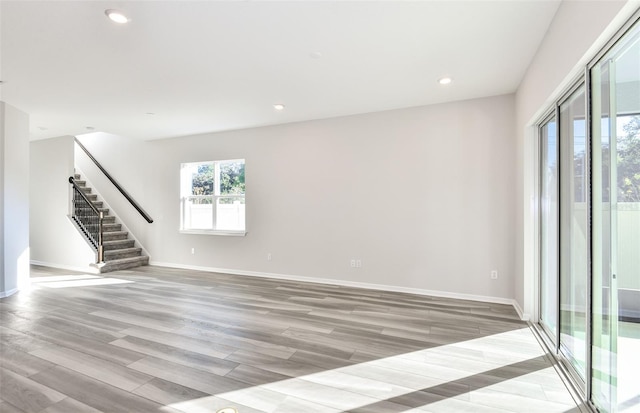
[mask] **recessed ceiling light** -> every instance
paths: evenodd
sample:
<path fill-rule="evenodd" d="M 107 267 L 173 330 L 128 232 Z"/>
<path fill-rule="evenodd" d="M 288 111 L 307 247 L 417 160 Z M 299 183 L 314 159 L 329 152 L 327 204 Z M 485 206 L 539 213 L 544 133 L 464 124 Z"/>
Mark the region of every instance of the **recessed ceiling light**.
<path fill-rule="evenodd" d="M 109 10 L 105 10 L 105 13 L 108 18 L 112 21 L 116 23 L 123 24 L 128 22 L 129 20 L 127 16 L 121 11 L 113 9 L 107 9 Z"/>
<path fill-rule="evenodd" d="M 285 107 L 285 105 L 281 104 L 274 104 L 273 106 L 275 110 L 282 111 Z"/>
<path fill-rule="evenodd" d="M 452 82 L 452 78 L 448 77 L 443 77 L 438 80 L 439 85 L 440 84 L 443 85 L 447 85 L 451 83 Z"/>
<path fill-rule="evenodd" d="M 317 51 L 310 53 L 310 57 L 314 59 L 320 59 L 322 57 L 322 53 L 318 51 Z"/>

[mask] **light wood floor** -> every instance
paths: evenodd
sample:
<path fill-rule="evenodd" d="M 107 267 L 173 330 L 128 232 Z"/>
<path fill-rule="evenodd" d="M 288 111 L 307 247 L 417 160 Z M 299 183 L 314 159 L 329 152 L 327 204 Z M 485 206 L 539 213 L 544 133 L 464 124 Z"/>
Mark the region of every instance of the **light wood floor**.
<path fill-rule="evenodd" d="M 225 407 L 235 407 L 240 413 L 263 412 L 535 412 L 554 413 L 579 411 L 526 323 L 521 322 L 510 306 L 343 287 L 152 267 L 121 271 L 99 277 L 40 267 L 32 267 L 32 289 L 0 300 L 1 327 L 0 412 L 214 412 Z"/>

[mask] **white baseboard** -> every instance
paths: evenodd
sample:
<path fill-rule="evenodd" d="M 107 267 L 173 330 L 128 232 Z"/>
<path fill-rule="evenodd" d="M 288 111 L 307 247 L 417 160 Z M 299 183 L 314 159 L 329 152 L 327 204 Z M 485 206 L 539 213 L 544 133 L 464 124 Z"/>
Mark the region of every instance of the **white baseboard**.
<path fill-rule="evenodd" d="M 526 321 L 530 321 L 530 314 L 524 312 L 518 302 L 514 299 L 513 301 L 512 299 L 512 304 L 517 313 L 521 320 Z"/>
<path fill-rule="evenodd" d="M 92 268 L 89 264 L 85 267 L 79 267 L 63 265 L 55 263 L 44 262 L 35 260 L 31 260 L 29 264 L 34 265 L 49 267 L 54 268 L 71 271 L 81 272 L 93 274 L 99 274 L 98 268 Z"/>
<path fill-rule="evenodd" d="M 183 269 L 228 274 L 250 276 L 305 282 L 360 288 L 377 290 L 399 292 L 427 296 L 458 299 L 510 305 L 514 306 L 518 314 L 522 319 L 522 313 L 519 309 L 515 300 L 507 298 L 496 297 L 458 293 L 434 290 L 429 290 L 397 286 L 368 283 L 331 279 L 310 277 L 295 275 L 272 273 L 268 273 L 242 270 L 207 267 L 170 263 L 150 261 L 149 265 L 163 267 Z"/>
<path fill-rule="evenodd" d="M 5 298 L 10 296 L 18 292 L 19 291 L 18 287 L 13 289 L 2 292 L 0 292 L 0 298 Z"/>

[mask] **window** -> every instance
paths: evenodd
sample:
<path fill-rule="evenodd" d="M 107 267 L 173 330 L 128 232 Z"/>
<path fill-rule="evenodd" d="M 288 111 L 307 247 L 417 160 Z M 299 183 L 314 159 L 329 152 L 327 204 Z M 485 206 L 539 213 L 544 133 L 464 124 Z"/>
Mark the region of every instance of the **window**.
<path fill-rule="evenodd" d="M 245 159 L 230 160 L 190 163 L 182 163 L 181 168 L 181 231 L 186 232 L 231 235 L 245 235 Z"/>

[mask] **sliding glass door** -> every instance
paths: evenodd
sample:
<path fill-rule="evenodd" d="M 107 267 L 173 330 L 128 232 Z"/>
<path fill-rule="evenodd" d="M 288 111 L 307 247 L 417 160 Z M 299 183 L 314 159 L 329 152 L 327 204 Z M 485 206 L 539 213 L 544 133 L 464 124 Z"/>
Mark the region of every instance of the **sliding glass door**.
<path fill-rule="evenodd" d="M 586 335 L 587 287 L 589 236 L 588 210 L 587 205 L 588 195 L 588 156 L 585 130 L 586 124 L 586 110 L 585 89 L 583 84 L 560 104 L 559 132 L 560 158 L 560 328 L 560 351 L 572 366 L 581 380 L 585 380 L 586 364 Z"/>
<path fill-rule="evenodd" d="M 587 400 L 601 412 L 640 413 L 640 386 L 637 381 L 640 370 L 640 24 L 637 20 L 614 44 L 589 66 L 585 81 L 580 81 L 558 102 L 539 128 L 540 158 L 540 191 L 539 195 L 540 221 L 539 324 L 553 344 L 553 350 Z"/>
<path fill-rule="evenodd" d="M 554 347 L 557 339 L 558 289 L 558 278 L 559 264 L 558 257 L 559 251 L 558 238 L 559 206 L 558 202 L 559 188 L 557 126 L 555 114 L 547 119 L 540 128 L 541 146 L 540 156 L 541 160 L 540 215 L 541 222 L 540 229 L 540 252 L 541 256 L 540 279 L 540 322 L 554 343 Z"/>
<path fill-rule="evenodd" d="M 611 191 L 611 161 L 615 154 L 611 150 L 611 135 L 615 136 L 615 120 L 611 121 L 609 114 L 609 103 L 612 90 L 610 86 L 610 62 L 606 61 L 591 70 L 593 98 L 592 107 L 593 153 L 593 231 L 596 235 L 593 239 L 593 330 L 592 351 L 593 363 L 592 400 L 605 411 L 611 411 L 616 402 L 616 364 L 617 342 L 616 338 L 617 322 L 617 296 L 613 270 L 611 256 L 616 243 L 612 243 L 612 215 L 611 204 L 616 204 L 617 190 Z"/>
<path fill-rule="evenodd" d="M 539 323 L 583 387 L 586 381 L 587 351 L 587 317 L 589 233 L 588 205 L 589 195 L 589 156 L 586 134 L 586 97 L 584 85 L 578 85 L 559 103 L 554 112 L 539 126 L 540 147 L 540 300 Z"/>
<path fill-rule="evenodd" d="M 640 387 L 637 383 L 637 375 L 640 370 L 640 28 L 633 29 L 591 69 L 593 165 L 592 173 L 593 187 L 592 213 L 593 217 L 593 260 L 592 283 L 593 287 L 592 369 L 592 401 L 601 411 L 640 412 Z"/>

